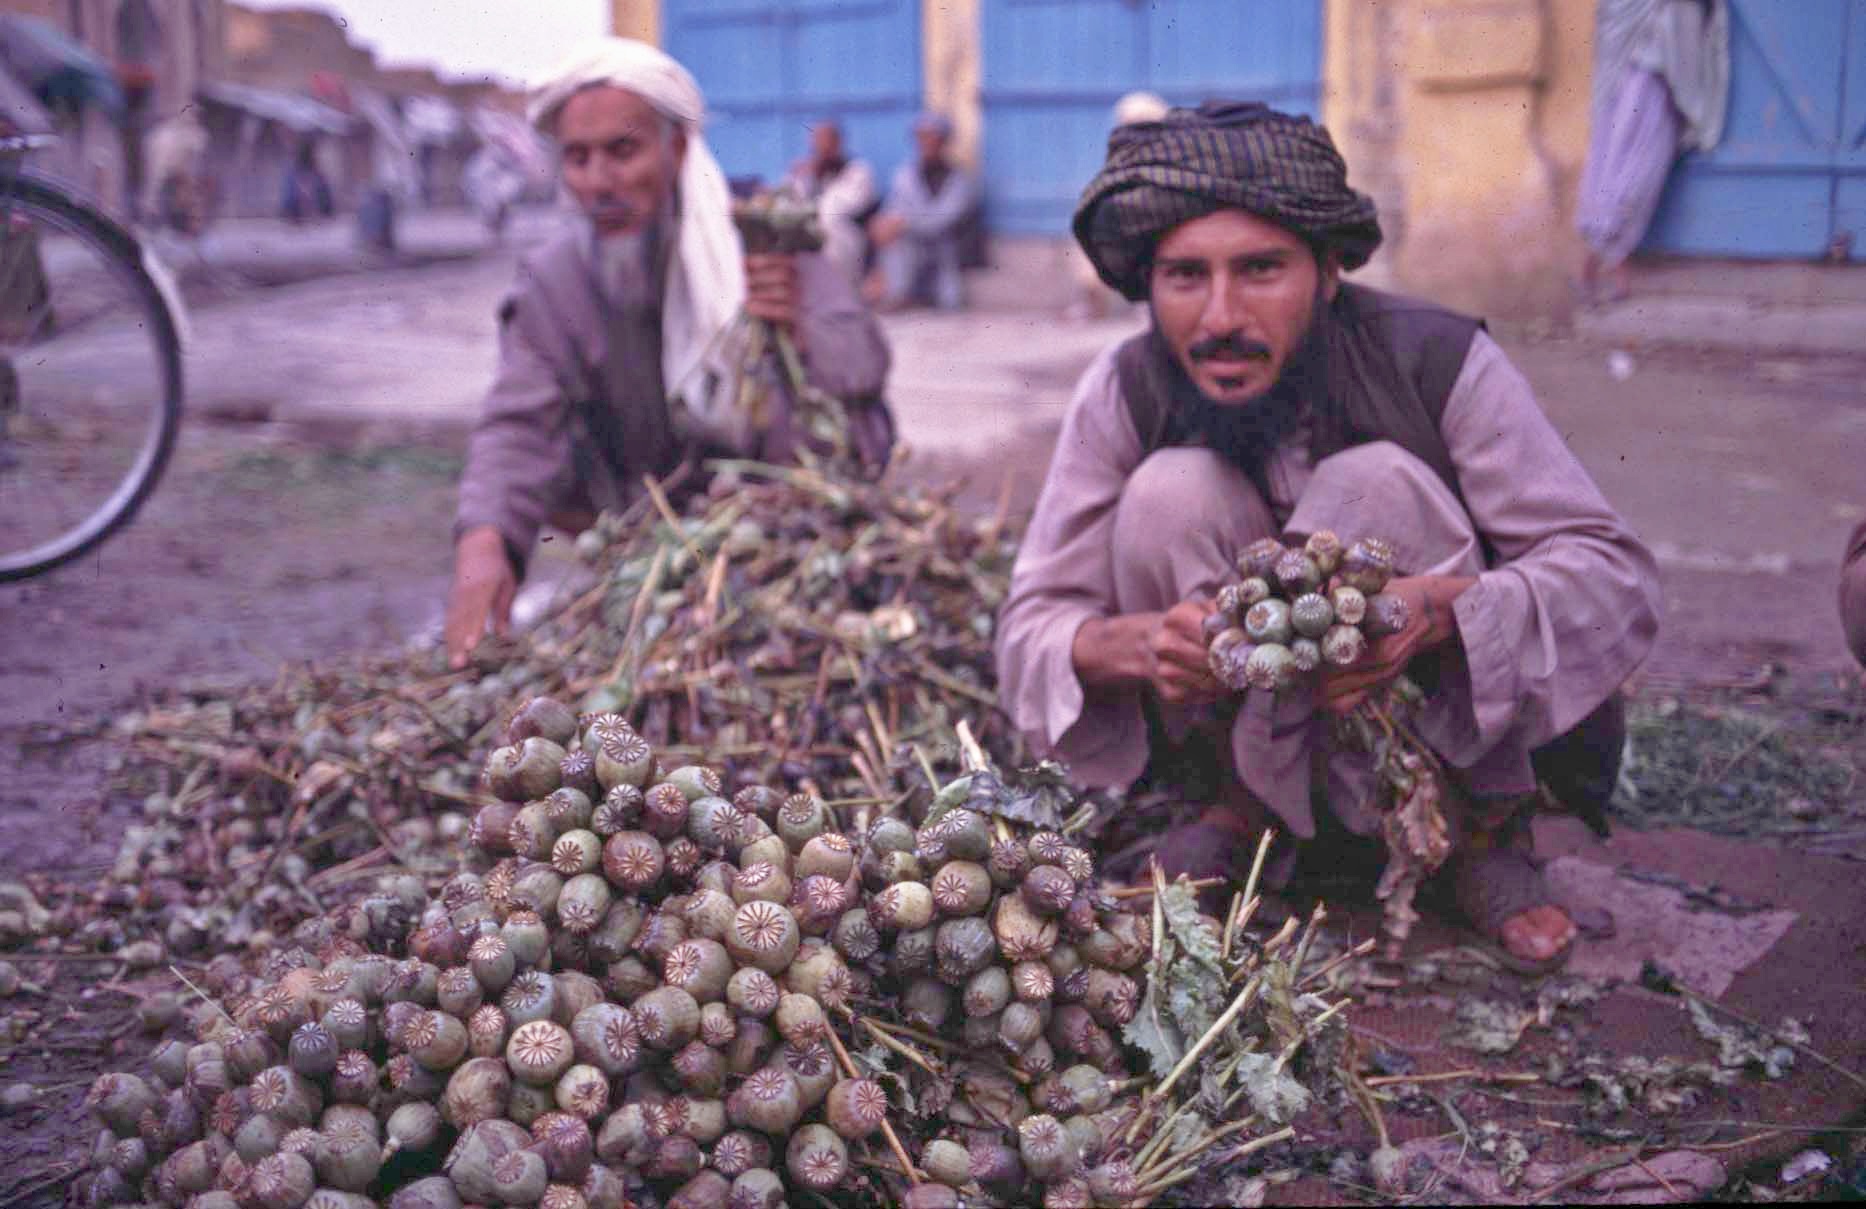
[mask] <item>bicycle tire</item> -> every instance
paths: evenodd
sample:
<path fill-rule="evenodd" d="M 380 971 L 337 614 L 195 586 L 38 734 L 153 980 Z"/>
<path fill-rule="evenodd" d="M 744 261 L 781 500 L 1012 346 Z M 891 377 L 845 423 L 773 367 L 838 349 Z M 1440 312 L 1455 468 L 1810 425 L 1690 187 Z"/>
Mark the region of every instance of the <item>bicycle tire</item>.
<path fill-rule="evenodd" d="M 183 407 L 183 372 L 177 317 L 144 262 L 142 245 L 126 229 L 71 195 L 57 183 L 30 170 L 0 174 L 0 213 L 44 211 L 60 224 L 88 239 L 119 273 L 149 323 L 161 381 L 160 418 L 155 437 L 104 505 L 66 532 L 19 555 L 0 550 L 0 583 L 38 576 L 85 555 L 127 525 L 151 495 L 165 472 L 180 430 Z"/>

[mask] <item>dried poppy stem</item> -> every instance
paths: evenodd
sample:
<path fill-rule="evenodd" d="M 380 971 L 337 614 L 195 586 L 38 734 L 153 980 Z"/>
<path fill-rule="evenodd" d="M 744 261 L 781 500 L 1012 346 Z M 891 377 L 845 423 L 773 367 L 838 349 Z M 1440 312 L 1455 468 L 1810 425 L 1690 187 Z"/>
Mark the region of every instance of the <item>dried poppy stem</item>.
<path fill-rule="evenodd" d="M 704 561 L 703 553 L 690 537 L 686 536 L 680 519 L 673 509 L 661 485 L 653 475 L 643 474 L 643 483 L 657 511 L 669 526 L 675 538 L 693 559 L 696 567 Z"/>
<path fill-rule="evenodd" d="M 1124 900 L 1157 894 L 1156 888 L 1149 886 L 1117 888 L 1108 892 L 1108 896 L 1117 900 Z M 1224 879 L 1219 876 L 1188 881 L 1186 885 L 1194 892 L 1223 884 Z"/>
<path fill-rule="evenodd" d="M 1186 1054 L 1162 1082 L 1150 1094 L 1150 1098 L 1156 1100 L 1163 1099 L 1172 1086 L 1193 1066 L 1198 1058 L 1207 1050 L 1258 994 L 1262 986 L 1262 980 L 1254 977 L 1235 998 L 1225 1011 L 1188 1050 Z"/>
<path fill-rule="evenodd" d="M 1152 1182 L 1166 1172 L 1192 1162 L 1222 1140 L 1259 1123 L 1256 1114 L 1252 1115 L 1210 1131 L 1180 1153 L 1163 1158 L 1157 1158 L 1146 1172 L 1135 1170 L 1136 1183 L 1143 1186 Z"/>
<path fill-rule="evenodd" d="M 958 1051 L 962 1048 L 946 1040 L 904 1023 L 871 1021 L 867 1022 L 885 1030 L 923 1043 L 938 1049 L 948 1051 Z"/>
<path fill-rule="evenodd" d="M 996 708 L 999 703 L 994 695 L 949 675 L 922 656 L 916 660 L 914 668 L 924 679 L 938 687 L 971 699 L 991 708 Z"/>
<path fill-rule="evenodd" d="M 1526 1073 L 1489 1072 L 1474 1068 L 1420 1075 L 1390 1075 L 1367 1077 L 1360 1080 L 1370 1089 L 1405 1083 L 1419 1084 L 1445 1082 L 1471 1079 L 1489 1082 L 1516 1083 L 1537 1083 L 1543 1081 L 1542 1076 Z"/>
<path fill-rule="evenodd" d="M 1319 926 L 1328 918 L 1324 904 L 1318 902 L 1313 910 L 1293 958 L 1289 964 L 1289 968 L 1292 974 L 1299 976 Z"/>
<path fill-rule="evenodd" d="M 913 1166 L 891 1124 L 884 1115 L 880 1123 L 884 1138 L 912 1184 L 917 1185 L 922 1181 Z M 861 1077 L 834 1029 L 826 1028 L 825 1035 L 846 1077 L 852 1080 Z"/>
<path fill-rule="evenodd" d="M 962 753 L 965 770 L 969 772 L 983 771 L 990 767 L 990 761 L 972 732 L 968 719 L 962 719 L 957 723 L 956 732 Z"/>
<path fill-rule="evenodd" d="M 883 755 L 893 750 L 895 743 L 890 731 L 885 725 L 881 716 L 872 699 L 864 695 L 862 703 L 879 745 L 878 751 Z"/>
<path fill-rule="evenodd" d="M 168 968 L 174 976 L 197 996 L 216 1010 L 228 1024 L 237 1027 L 237 1024 L 219 1003 L 193 982 L 174 965 L 170 964 Z"/>
<path fill-rule="evenodd" d="M 667 564 L 668 546 L 658 547 L 631 609 L 629 620 L 624 632 L 616 661 L 610 670 L 607 679 L 614 680 L 620 677 L 629 665 L 634 638 L 647 613 L 650 600 L 659 588 Z"/>
<path fill-rule="evenodd" d="M 1373 938 L 1369 938 L 1330 959 L 1315 971 L 1302 978 L 1298 985 L 1300 989 L 1322 978 L 1347 962 L 1369 954 L 1377 947 L 1377 941 Z"/>
<path fill-rule="evenodd" d="M 877 1042 L 915 1064 L 936 1078 L 942 1077 L 942 1072 L 934 1065 L 933 1061 L 876 1026 L 874 1022 L 863 1017 L 859 1022 Z"/>
<path fill-rule="evenodd" d="M 1227 1165 L 1258 1151 L 1295 1136 L 1295 1128 L 1287 1126 L 1277 1132 L 1253 1139 L 1227 1152 L 1218 1162 Z"/>
<path fill-rule="evenodd" d="M 392 857 L 393 853 L 383 846 L 378 846 L 368 852 L 337 865 L 323 870 L 307 880 L 307 885 L 324 886 L 343 881 L 348 873 L 367 868 L 377 863 L 386 856 Z"/>
<path fill-rule="evenodd" d="M 1266 829 L 1261 834 L 1253 861 L 1240 896 L 1247 902 L 1255 898 L 1259 879 L 1270 847 L 1275 837 L 1274 829 Z"/>
<path fill-rule="evenodd" d="M 849 760 L 872 795 L 879 797 L 885 795 L 885 790 L 869 761 L 860 750 L 850 753 Z M 866 735 L 858 735 L 858 741 L 866 738 Z"/>

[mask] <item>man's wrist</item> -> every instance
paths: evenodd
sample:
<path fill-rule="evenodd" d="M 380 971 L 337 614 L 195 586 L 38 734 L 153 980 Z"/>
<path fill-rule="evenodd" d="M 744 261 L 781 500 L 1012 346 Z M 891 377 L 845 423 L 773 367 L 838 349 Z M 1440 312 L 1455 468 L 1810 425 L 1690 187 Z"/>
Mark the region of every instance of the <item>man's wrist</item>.
<path fill-rule="evenodd" d="M 1158 622 L 1157 613 L 1090 617 L 1078 627 L 1072 643 L 1072 663 L 1085 688 L 1112 687 L 1144 683 L 1150 679 L 1150 666 L 1145 637 Z"/>
<path fill-rule="evenodd" d="M 491 555 L 496 551 L 506 562 L 514 577 L 522 577 L 524 564 L 522 556 L 513 543 L 498 526 L 489 523 L 476 525 L 462 529 L 456 540 L 456 564 L 468 556 Z"/>

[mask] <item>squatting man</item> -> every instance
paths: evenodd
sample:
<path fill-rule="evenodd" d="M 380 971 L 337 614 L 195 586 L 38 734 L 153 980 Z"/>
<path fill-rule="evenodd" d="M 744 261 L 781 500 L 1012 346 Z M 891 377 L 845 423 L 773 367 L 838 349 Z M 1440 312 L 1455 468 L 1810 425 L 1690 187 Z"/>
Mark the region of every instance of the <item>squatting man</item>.
<path fill-rule="evenodd" d="M 854 451 L 870 465 L 885 462 L 894 430 L 881 394 L 890 359 L 883 335 L 845 276 L 820 255 L 746 254 L 733 223 L 727 181 L 703 138 L 704 99 L 688 71 L 659 50 L 633 39 L 601 39 L 578 52 L 531 96 L 529 118 L 559 148 L 562 182 L 581 218 L 521 261 L 514 289 L 500 307 L 499 368 L 468 446 L 455 523 L 456 563 L 444 630 L 450 662 L 460 668 L 487 629 L 503 636 L 522 571 L 545 524 L 577 533 L 601 510 L 619 508 L 643 492 L 643 476 L 699 481 L 693 465 L 710 453 L 793 461 L 800 440 L 787 408 L 776 405 L 756 424 L 738 403 L 740 351 L 733 336 L 739 312 L 790 329 L 811 385 L 847 403 Z"/>
<path fill-rule="evenodd" d="M 1103 353 L 1079 380 L 1002 610 L 996 654 L 1002 702 L 1018 727 L 1091 786 L 1166 788 L 1187 805 L 1175 826 L 1146 846 L 1168 875 L 1239 877 L 1264 826 L 1288 837 L 1269 863 L 1270 885 L 1336 862 L 1380 828 L 1370 760 L 1334 746 L 1328 711 L 1346 711 L 1403 670 L 1428 691 L 1417 729 L 1451 772 L 1452 859 L 1440 877 L 1473 927 L 1514 967 L 1545 970 L 1565 961 L 1580 925 L 1606 928 L 1600 913 L 1556 902 L 1529 853 L 1529 817 L 1550 800 L 1597 821 L 1614 781 L 1625 727 L 1617 691 L 1654 642 L 1659 599 L 1654 562 L 1544 418 L 1525 380 L 1476 320 L 1343 281 L 1375 251 L 1382 235 L 1372 201 L 1348 186 L 1345 165 L 1322 127 L 1259 105 L 1215 103 L 1118 129 L 1074 216 L 1073 232 L 1105 283 L 1151 308 L 1150 330 Z M 1410 605 L 1410 622 L 1349 669 L 1329 668 L 1313 695 L 1225 694 L 1209 669 L 1200 626 L 1245 546 L 1268 535 L 1296 545 L 1318 530 L 1390 540 L 1402 575 L 1387 587 Z"/>

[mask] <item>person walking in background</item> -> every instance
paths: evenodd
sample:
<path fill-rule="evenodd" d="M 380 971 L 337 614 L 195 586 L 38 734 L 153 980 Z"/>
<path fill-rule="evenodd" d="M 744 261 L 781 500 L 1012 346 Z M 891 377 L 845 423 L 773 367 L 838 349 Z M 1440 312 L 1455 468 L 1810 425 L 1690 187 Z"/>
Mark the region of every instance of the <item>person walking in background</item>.
<path fill-rule="evenodd" d="M 198 117 L 192 104 L 155 125 L 146 140 L 146 193 L 142 212 L 159 226 L 185 236 L 198 236 L 204 227 L 208 202 L 205 167 L 209 142 L 208 132 Z"/>
<path fill-rule="evenodd" d="M 975 207 L 979 191 L 972 175 L 948 157 L 952 126 L 944 115 L 928 112 L 919 116 L 912 127 L 918 155 L 895 172 L 883 210 L 869 223 L 869 233 L 879 251 L 883 308 L 899 309 L 927 299 L 942 309 L 958 309 L 963 303 L 960 269 L 962 227 Z"/>
<path fill-rule="evenodd" d="M 823 256 L 854 285 L 860 285 L 868 244 L 862 225 L 875 209 L 878 197 L 874 172 L 866 161 L 848 157 L 841 128 L 834 120 L 823 120 L 811 128 L 809 155 L 795 165 L 783 184 L 801 198 L 815 202 L 824 237 Z"/>
<path fill-rule="evenodd" d="M 1580 188 L 1577 225 L 1587 247 L 1580 282 L 1583 303 L 1618 300 L 1628 292 L 1624 263 L 1643 238 L 1657 208 L 1673 163 L 1687 150 L 1711 151 L 1722 136 L 1730 73 L 1728 0 L 1597 0 L 1590 142 Z"/>
<path fill-rule="evenodd" d="M 330 217 L 335 210 L 330 185 L 317 163 L 315 139 L 307 135 L 299 142 L 292 167 L 287 170 L 281 193 L 281 216 L 291 223 L 298 223 L 311 216 Z"/>

